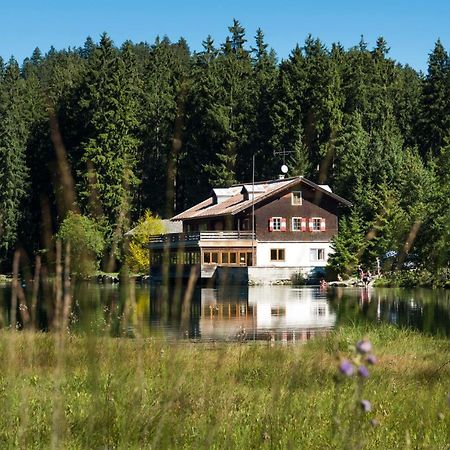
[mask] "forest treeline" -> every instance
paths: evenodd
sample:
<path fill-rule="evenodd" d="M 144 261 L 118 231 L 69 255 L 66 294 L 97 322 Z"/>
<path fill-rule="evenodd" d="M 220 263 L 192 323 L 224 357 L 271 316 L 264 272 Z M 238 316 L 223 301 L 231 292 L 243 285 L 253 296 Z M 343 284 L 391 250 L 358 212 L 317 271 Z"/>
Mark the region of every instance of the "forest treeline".
<path fill-rule="evenodd" d="M 53 237 L 70 210 L 95 219 L 115 260 L 120 262 L 122 236 L 146 210 L 167 218 L 209 195 L 211 187 L 251 180 L 253 153 L 256 158 L 256 180 L 277 178 L 282 157 L 278 152 L 285 151 L 290 175 L 303 175 L 317 182 L 329 184 L 335 192 L 354 203 L 341 222 L 341 234 L 334 244 L 338 251 L 331 262 L 340 272 L 351 271 L 359 261 L 371 265 L 377 256 L 396 255 L 396 265 L 412 259 L 430 269 L 448 266 L 450 251 L 450 57 L 439 40 L 431 50 L 427 75 L 391 60 L 387 43 L 381 36 L 371 49 L 362 37 L 357 45 L 346 50 L 338 43 L 328 48 L 318 39 L 308 35 L 303 45 L 296 46 L 288 58 L 279 61 L 259 28 L 254 38 L 249 38 L 240 23 L 234 20 L 224 43 L 217 43 L 208 35 L 200 52 L 191 52 L 184 38 L 175 43 L 164 37 L 151 44 L 126 41 L 119 49 L 105 33 L 98 43 L 88 37 L 83 47 L 58 51 L 52 48 L 44 55 L 38 48 L 20 65 L 16 60 L 0 61 L 0 258 L 4 270 L 9 266 L 13 249 L 20 246 L 31 260 L 37 253 L 53 247 Z"/>

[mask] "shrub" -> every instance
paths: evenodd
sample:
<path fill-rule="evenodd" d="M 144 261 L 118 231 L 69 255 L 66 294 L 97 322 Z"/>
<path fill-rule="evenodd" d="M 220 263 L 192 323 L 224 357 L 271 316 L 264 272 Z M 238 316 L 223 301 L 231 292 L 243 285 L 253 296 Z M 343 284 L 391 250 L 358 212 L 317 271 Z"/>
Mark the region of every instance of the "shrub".
<path fill-rule="evenodd" d="M 291 281 L 292 285 L 296 286 L 305 285 L 306 283 L 306 278 L 304 274 L 300 271 L 291 275 Z"/>
<path fill-rule="evenodd" d="M 147 247 L 150 235 L 162 234 L 165 230 L 162 220 L 158 216 L 153 216 L 150 211 L 146 211 L 143 217 L 138 222 L 132 232 L 127 254 L 126 261 L 131 271 L 135 273 L 147 273 L 149 270 L 149 251 Z"/>
<path fill-rule="evenodd" d="M 93 275 L 98 268 L 98 263 L 105 246 L 104 238 L 95 221 L 88 217 L 70 211 L 61 225 L 56 237 L 64 243 L 70 242 L 71 254 L 71 272 L 82 277 L 87 277 Z"/>

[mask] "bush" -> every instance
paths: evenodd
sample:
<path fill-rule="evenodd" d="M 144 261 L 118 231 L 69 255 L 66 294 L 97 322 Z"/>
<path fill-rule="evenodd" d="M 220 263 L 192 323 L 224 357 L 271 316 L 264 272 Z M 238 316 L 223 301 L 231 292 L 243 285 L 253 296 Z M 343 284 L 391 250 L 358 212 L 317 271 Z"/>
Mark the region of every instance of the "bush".
<path fill-rule="evenodd" d="M 71 272 L 82 277 L 87 277 L 95 274 L 98 268 L 99 259 L 102 255 L 105 245 L 104 238 L 95 221 L 88 217 L 73 212 L 69 212 L 61 225 L 56 237 L 61 240 L 64 244 L 69 242 L 71 250 Z"/>
<path fill-rule="evenodd" d="M 147 273 L 149 270 L 149 251 L 147 247 L 150 236 L 164 233 L 165 229 L 162 221 L 158 216 L 153 216 L 150 211 L 146 211 L 143 217 L 140 219 L 131 233 L 131 238 L 128 249 L 126 261 L 131 271 L 135 273 Z"/>
<path fill-rule="evenodd" d="M 425 269 L 401 270 L 385 273 L 380 279 L 376 281 L 375 285 L 379 287 L 402 287 L 409 288 L 418 287 L 441 288 L 450 288 L 450 269 L 442 268 L 434 272 L 430 272 L 429 270 Z"/>
<path fill-rule="evenodd" d="M 291 275 L 291 281 L 292 285 L 297 286 L 305 285 L 307 280 L 306 279 L 305 275 L 300 271 Z"/>

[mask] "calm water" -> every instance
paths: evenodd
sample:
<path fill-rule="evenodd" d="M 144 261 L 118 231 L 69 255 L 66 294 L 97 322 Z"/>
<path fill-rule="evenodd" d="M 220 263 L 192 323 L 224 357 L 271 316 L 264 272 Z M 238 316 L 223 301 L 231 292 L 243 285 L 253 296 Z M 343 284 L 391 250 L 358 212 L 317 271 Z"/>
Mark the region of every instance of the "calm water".
<path fill-rule="evenodd" d="M 450 291 L 417 289 L 413 290 L 393 289 L 330 288 L 325 290 L 313 287 L 297 288 L 282 286 L 227 287 L 222 289 L 196 288 L 192 293 L 192 301 L 188 300 L 186 285 L 168 291 L 160 287 L 103 285 L 80 283 L 71 289 L 74 307 L 71 322 L 72 330 L 79 332 L 104 332 L 114 335 L 139 333 L 144 336 L 154 335 L 169 339 L 184 338 L 199 340 L 265 340 L 302 341 L 346 323 L 371 322 L 375 323 L 386 322 L 402 327 L 408 327 L 430 334 L 450 337 Z M 0 325 L 4 327 L 10 324 L 10 286 L 0 286 Z M 41 329 L 45 329 L 51 321 L 51 296 L 47 295 L 45 300 L 39 300 L 39 320 Z M 129 299 L 135 297 L 136 307 L 131 309 Z"/>

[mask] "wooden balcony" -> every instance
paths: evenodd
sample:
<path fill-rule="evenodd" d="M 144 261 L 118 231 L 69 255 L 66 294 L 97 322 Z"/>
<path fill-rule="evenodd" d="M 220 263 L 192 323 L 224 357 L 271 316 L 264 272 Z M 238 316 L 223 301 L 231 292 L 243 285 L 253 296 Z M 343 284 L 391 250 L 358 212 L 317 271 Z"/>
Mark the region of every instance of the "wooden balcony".
<path fill-rule="evenodd" d="M 251 241 L 255 234 L 250 231 L 194 231 L 196 232 L 179 233 L 175 233 L 160 235 L 154 235 L 149 237 L 149 246 L 152 248 L 157 248 L 167 246 L 202 246 L 202 244 L 217 244 L 221 242 L 229 244 L 233 242 L 236 245 L 244 245 Z"/>

